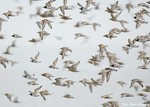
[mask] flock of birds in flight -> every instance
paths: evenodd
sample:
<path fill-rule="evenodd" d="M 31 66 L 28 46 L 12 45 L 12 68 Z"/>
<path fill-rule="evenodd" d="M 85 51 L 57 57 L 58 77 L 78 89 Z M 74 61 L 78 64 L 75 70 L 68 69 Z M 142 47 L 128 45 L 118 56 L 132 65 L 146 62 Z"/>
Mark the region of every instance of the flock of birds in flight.
<path fill-rule="evenodd" d="M 104 59 L 109 61 L 109 66 L 103 69 L 98 73 L 99 77 L 98 79 L 93 78 L 89 79 L 84 78 L 78 81 L 69 80 L 65 77 L 56 77 L 48 72 L 44 72 L 40 75 L 51 81 L 53 81 L 52 84 L 57 86 L 70 88 L 74 83 L 82 83 L 84 86 L 89 88 L 91 93 L 93 92 L 93 88 L 97 86 L 102 86 L 111 79 L 111 75 L 119 69 L 123 67 L 124 63 L 117 57 L 116 53 L 110 52 L 108 49 L 109 46 L 105 44 L 98 44 L 99 51 L 86 61 L 94 66 L 98 66 Z M 59 17 L 63 20 L 65 21 L 74 19 L 66 15 L 66 11 L 73 11 L 74 7 L 67 4 L 67 0 L 63 0 L 63 5 L 56 7 L 52 4 L 57 0 L 50 0 L 44 4 L 46 5 L 38 8 L 35 14 L 30 14 L 30 18 L 37 16 L 43 19 L 35 22 L 40 29 L 37 33 L 39 34 L 39 38 L 31 38 L 28 42 L 37 43 L 44 40 L 49 34 L 44 28 L 48 26 L 51 29 L 53 29 L 53 21 L 48 18 L 53 17 L 58 17 L 55 13 L 55 11 L 60 10 Z M 122 28 L 113 28 L 109 32 L 102 36 L 111 40 L 118 37 L 120 33 L 130 32 L 130 30 L 126 28 L 126 24 L 128 24 L 128 21 L 119 19 L 120 14 L 125 10 L 120 7 L 118 0 L 106 8 L 106 14 L 110 14 L 110 20 L 120 24 Z M 66 58 L 74 52 L 68 47 L 61 47 L 59 54 L 61 58 L 56 57 L 54 61 L 53 61 L 47 66 L 51 69 L 59 70 L 61 68 L 57 66 L 58 60 L 63 60 L 64 63 L 63 70 L 67 70 L 74 73 L 78 73 L 80 68 L 78 67 L 82 61 L 65 60 L 65 56 Z M 146 16 L 150 17 L 150 11 L 149 13 L 150 5 L 150 1 L 146 1 L 148 2 L 141 3 L 134 5 L 130 2 L 125 5 L 129 13 L 135 8 L 141 8 L 140 11 L 136 12 L 133 18 L 135 23 L 135 29 L 137 29 L 145 24 L 148 24 L 148 21 L 144 19 Z M 45 102 L 47 96 L 51 95 L 47 89 L 43 89 L 43 86 L 38 83 L 38 79 L 35 75 L 30 73 L 25 70 L 24 71 L 23 77 L 29 80 L 26 84 L 33 85 L 38 85 L 34 90 L 29 91 L 29 95 L 33 97 L 42 97 Z M 138 42 L 145 47 L 149 47 L 148 43 L 150 40 L 150 32 L 145 35 L 140 35 L 133 39 L 129 39 L 126 45 L 121 48 L 129 55 L 131 49 L 138 48 Z M 134 87 L 137 91 L 137 85 L 143 88 L 141 92 L 136 95 L 140 96 L 145 102 L 142 103 L 146 105 L 146 107 L 150 107 L 150 100 L 147 99 L 148 95 L 144 93 L 150 93 L 150 86 L 143 84 L 143 81 L 137 78 L 132 78 L 129 88 Z M 78 8 L 80 14 L 88 14 L 88 12 L 100 9 L 100 3 L 93 0 L 86 0 L 85 2 L 86 6 L 79 3 L 75 4 Z M 16 17 L 23 14 L 23 7 L 18 7 L 18 11 L 13 11 L 9 10 L 3 13 L 0 17 L 0 33 L 3 29 L 3 23 L 8 22 L 12 17 Z M 136 68 L 140 69 L 145 70 L 149 69 L 150 61 L 150 56 L 144 51 L 139 51 L 139 54 L 136 59 L 144 62 Z M 101 98 L 106 99 L 110 99 L 110 101 L 102 104 L 102 107 L 119 107 L 119 102 L 112 100 L 112 93 L 101 96 Z M 86 26 L 92 26 L 95 32 L 99 27 L 103 26 L 97 22 L 92 23 L 85 21 L 79 21 L 73 26 L 79 28 Z M 7 68 L 7 65 L 10 64 L 15 67 L 15 64 L 19 64 L 19 62 L 11 60 L 1 55 L 0 60 L 1 67 Z M 10 102 L 17 103 L 21 103 L 17 97 L 11 93 L 6 93 L 4 94 Z M 16 39 L 7 48 L 2 54 L 9 55 L 14 55 L 10 52 L 11 48 L 16 48 Z M 36 55 L 31 57 L 30 63 L 42 63 L 40 60 L 40 51 Z M 75 39 L 84 38 L 86 42 L 88 36 L 82 33 L 75 33 Z M 121 93 L 121 98 L 128 97 L 134 97 L 135 95 L 128 93 Z M 120 86 L 124 87 L 127 83 L 123 81 L 116 81 Z M 70 94 L 66 93 L 63 97 L 71 99 L 75 97 Z M 22 38 L 24 37 L 18 34 L 13 34 L 12 37 L 17 39 Z M 41 0 L 30 0 L 30 6 L 33 2 L 37 2 Z M 5 39 L 4 35 L 0 35 L 0 39 Z M 41 9 L 42 8 L 46 9 L 42 14 Z M 3 19 L 2 16 L 6 16 Z M 57 38 L 60 40 L 62 38 Z"/>

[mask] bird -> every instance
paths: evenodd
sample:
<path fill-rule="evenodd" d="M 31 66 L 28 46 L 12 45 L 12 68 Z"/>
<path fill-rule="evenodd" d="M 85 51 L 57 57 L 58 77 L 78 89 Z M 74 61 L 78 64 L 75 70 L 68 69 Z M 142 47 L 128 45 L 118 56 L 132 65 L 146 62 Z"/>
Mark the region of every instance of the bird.
<path fill-rule="evenodd" d="M 123 46 L 122 48 L 128 55 L 129 53 L 129 49 L 132 49 L 126 45 L 127 46 Z"/>
<path fill-rule="evenodd" d="M 70 87 L 70 86 L 74 84 L 76 82 L 72 80 L 66 80 L 63 84 L 63 85 L 68 87 L 69 89 Z"/>
<path fill-rule="evenodd" d="M 79 82 L 83 84 L 84 86 L 88 85 L 86 83 L 91 81 L 85 78 L 79 81 Z"/>
<path fill-rule="evenodd" d="M 33 1 L 42 1 L 40 0 L 29 0 L 29 4 L 32 5 L 33 3 Z"/>
<path fill-rule="evenodd" d="M 34 43 L 40 42 L 40 40 L 39 39 L 31 38 L 33 39 L 29 40 L 29 42 Z"/>
<path fill-rule="evenodd" d="M 121 98 L 128 97 L 133 97 L 133 95 L 128 93 L 121 93 L 120 96 L 121 94 Z"/>
<path fill-rule="evenodd" d="M 51 83 L 57 86 L 63 86 L 62 81 L 63 80 L 67 78 L 58 77 L 56 79 L 55 77 L 55 82 Z"/>
<path fill-rule="evenodd" d="M 16 40 L 14 40 L 10 46 L 12 47 L 16 47 Z"/>
<path fill-rule="evenodd" d="M 138 28 L 143 24 L 148 24 L 148 22 L 141 20 L 138 19 L 134 21 L 136 24 L 136 28 L 135 26 L 136 30 Z"/>
<path fill-rule="evenodd" d="M 92 23 L 94 31 L 96 31 L 97 26 L 98 27 L 101 27 L 101 24 L 95 22 L 93 23 Z"/>
<path fill-rule="evenodd" d="M 51 30 L 52 28 L 52 24 L 50 24 L 54 22 L 52 21 L 47 19 L 43 19 L 43 20 L 36 22 L 39 28 L 43 30 L 44 30 L 44 29 L 46 25 L 47 24 Z"/>
<path fill-rule="evenodd" d="M 41 61 L 39 61 L 39 58 L 40 52 L 38 52 L 35 57 L 31 57 L 30 60 L 31 58 L 31 62 L 36 63 L 41 63 Z"/>
<path fill-rule="evenodd" d="M 80 63 L 80 61 L 76 62 L 78 63 L 71 64 L 73 65 L 67 67 L 68 71 L 73 72 L 79 72 L 77 69 L 77 68 Z"/>
<path fill-rule="evenodd" d="M 85 14 L 89 11 L 91 11 L 91 7 L 89 10 L 85 5 L 85 7 L 79 3 L 76 4 L 78 5 L 80 10 L 81 10 L 80 13 Z"/>
<path fill-rule="evenodd" d="M 43 77 L 49 78 L 47 79 L 52 80 L 51 77 L 55 77 L 51 74 L 46 72 L 41 74 Z"/>
<path fill-rule="evenodd" d="M 44 38 L 44 36 L 48 36 L 50 34 L 46 31 L 39 31 L 37 32 L 39 35 L 41 40 L 45 39 Z"/>
<path fill-rule="evenodd" d="M 35 79 L 26 83 L 29 85 L 40 85 L 37 83 L 37 79 Z"/>
<path fill-rule="evenodd" d="M 19 101 L 17 96 L 16 96 L 13 101 L 13 103 L 20 103 L 20 101 Z"/>
<path fill-rule="evenodd" d="M 2 29 L 2 23 L 8 21 L 2 18 L 0 18 L 0 33 Z"/>
<path fill-rule="evenodd" d="M 102 95 L 101 98 L 106 99 L 112 99 L 111 95 L 113 95 L 113 93 L 109 93 L 111 94 Z"/>
<path fill-rule="evenodd" d="M 64 59 L 64 57 L 65 57 L 67 52 L 70 51 L 68 52 L 72 52 L 72 50 L 68 47 L 63 47 L 59 49 L 61 50 L 60 53 L 61 57 L 62 55 L 62 59 Z"/>
<path fill-rule="evenodd" d="M 13 96 L 15 95 L 8 93 L 3 94 L 7 97 L 9 101 L 12 101 L 12 96 Z"/>
<path fill-rule="evenodd" d="M 17 38 L 22 38 L 22 36 L 18 34 L 15 34 L 15 32 L 12 36 L 12 37 Z"/>
<path fill-rule="evenodd" d="M 33 97 L 39 97 L 39 95 L 40 97 L 39 92 L 42 87 L 42 85 L 41 85 L 35 89 L 34 89 L 33 93 L 32 91 L 29 91 L 29 95 Z"/>
<path fill-rule="evenodd" d="M 117 83 L 123 87 L 124 87 L 124 85 L 128 84 L 123 81 L 117 81 Z"/>
<path fill-rule="evenodd" d="M 146 88 L 141 91 L 147 92 L 150 92 L 150 86 L 146 86 Z"/>
<path fill-rule="evenodd" d="M 44 4 L 46 5 L 42 7 L 46 9 L 51 9 L 56 8 L 52 6 L 52 3 L 56 1 L 57 0 L 50 0 Z"/>
<path fill-rule="evenodd" d="M 31 75 L 25 70 L 24 69 L 24 73 L 23 77 L 28 79 L 35 80 L 37 79 L 31 76 L 33 76 L 36 74 Z"/>
<path fill-rule="evenodd" d="M 14 12 L 9 10 L 6 12 L 2 14 L 5 15 L 9 20 L 10 17 L 14 17 L 16 15 L 12 14 L 16 12 Z"/>
<path fill-rule="evenodd" d="M 4 54 L 11 55 L 10 50 L 11 46 L 9 46 L 7 47 L 5 52 L 2 53 Z"/>
<path fill-rule="evenodd" d="M 49 64 L 49 68 L 56 69 L 58 69 L 58 67 L 56 67 L 57 61 L 58 63 L 58 58 L 56 58 L 50 66 Z"/>
<path fill-rule="evenodd" d="M 149 61 L 140 66 L 138 66 L 138 68 L 143 69 L 150 69 L 146 66 L 148 66 L 150 62 L 150 59 Z"/>
<path fill-rule="evenodd" d="M 6 58 L 5 58 L 1 56 L 0 57 L 0 64 L 3 65 L 4 68 L 6 68 L 6 63 L 9 64 L 7 63 L 12 62 Z"/>
<path fill-rule="evenodd" d="M 75 98 L 69 94 L 66 94 L 62 97 L 70 99 Z"/>
<path fill-rule="evenodd" d="M 80 38 L 78 37 L 82 37 L 86 38 L 88 37 L 84 34 L 80 33 L 75 33 L 75 39 Z"/>
<path fill-rule="evenodd" d="M 47 91 L 49 90 L 43 90 L 39 92 L 39 93 L 44 100 L 46 100 L 45 95 L 52 95 Z"/>
<path fill-rule="evenodd" d="M 71 20 L 73 19 L 69 16 L 67 16 L 60 14 L 59 13 L 60 19 L 67 20 Z"/>
<path fill-rule="evenodd" d="M 143 86 L 143 81 L 139 79 L 132 79 L 131 81 L 130 88 L 136 83 L 140 85 L 142 88 Z"/>
<path fill-rule="evenodd" d="M 99 50 L 102 55 L 103 55 L 104 52 L 108 52 L 107 51 L 106 47 L 108 47 L 108 45 L 101 44 L 97 45 L 99 46 Z"/>
<path fill-rule="evenodd" d="M 130 2 L 126 4 L 126 9 L 127 7 L 128 12 L 130 12 L 132 8 L 133 10 L 134 6 L 131 2 Z"/>

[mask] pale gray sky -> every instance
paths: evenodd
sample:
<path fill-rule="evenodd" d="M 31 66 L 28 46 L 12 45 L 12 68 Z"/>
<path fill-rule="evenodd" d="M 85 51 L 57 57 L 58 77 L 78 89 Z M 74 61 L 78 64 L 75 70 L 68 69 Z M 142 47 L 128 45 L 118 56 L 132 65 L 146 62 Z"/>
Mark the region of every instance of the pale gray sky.
<path fill-rule="evenodd" d="M 131 1 L 133 5 L 137 6 L 137 4 L 142 2 L 146 2 L 148 0 L 118 0 L 123 10 L 122 15 L 118 18 L 126 20 L 130 23 L 125 25 L 131 32 L 125 33 L 121 33 L 118 37 L 111 40 L 103 37 L 104 34 L 108 33 L 109 30 L 115 27 L 119 28 L 121 27 L 119 23 L 116 23 L 109 20 L 110 16 L 105 10 L 111 4 L 116 2 L 116 0 L 96 0 L 96 2 L 100 2 L 100 10 L 93 10 L 86 14 L 80 14 L 78 9 L 77 2 L 80 2 L 81 4 L 85 4 L 85 0 L 68 0 L 68 5 L 73 5 L 76 7 L 72 10 L 67 10 L 66 13 L 67 15 L 71 15 L 72 20 L 65 21 L 65 24 L 60 24 L 61 19 L 59 17 L 53 18 L 47 18 L 53 21 L 52 26 L 53 26 L 52 30 L 47 27 L 44 29 L 51 34 L 41 42 L 34 45 L 27 41 L 33 38 L 39 38 L 38 33 L 39 29 L 35 22 L 44 19 L 38 16 L 31 19 L 29 17 L 30 14 L 34 14 L 36 7 L 40 6 L 43 7 L 47 0 L 33 1 L 33 5 L 29 6 L 29 0 L 4 0 L 0 4 L 0 17 L 8 20 L 8 22 L 4 22 L 0 34 L 4 35 L 6 39 L 0 40 L 0 55 L 9 59 L 19 62 L 13 68 L 9 63 L 6 69 L 0 64 L 0 73 L 1 71 L 0 79 L 0 107 L 43 107 L 47 107 L 51 106 L 56 107 L 101 107 L 101 104 L 106 102 L 110 100 L 100 98 L 101 95 L 112 93 L 113 100 L 119 101 L 119 103 L 136 103 L 136 104 L 144 102 L 137 94 L 133 88 L 129 88 L 131 79 L 138 78 L 144 81 L 144 87 L 150 85 L 150 70 L 145 70 L 138 69 L 136 68 L 144 62 L 137 60 L 138 52 L 143 50 L 142 44 L 138 42 L 139 48 L 130 50 L 130 52 L 128 55 L 122 50 L 122 46 L 126 45 L 129 38 L 132 40 L 139 35 L 145 35 L 149 33 L 150 22 L 146 24 L 141 25 L 138 29 L 135 29 L 135 23 L 133 18 L 135 13 L 142 9 L 141 7 L 135 7 L 129 14 L 125 8 L 125 4 Z M 87 62 L 89 58 L 97 53 L 98 49 L 98 45 L 102 43 L 108 45 L 108 51 L 115 53 L 119 59 L 126 64 L 122 68 L 112 74 L 109 82 L 107 84 L 106 82 L 101 86 L 94 87 L 92 94 L 87 87 L 85 87 L 80 83 L 78 81 L 84 78 L 90 79 L 91 78 L 101 78 L 98 74 L 102 69 L 109 66 L 107 59 L 101 62 L 99 66 L 94 66 L 88 63 Z M 35 98 L 30 96 L 28 90 L 34 90 L 37 86 L 28 86 L 28 80 L 22 77 L 24 70 L 26 70 L 31 74 L 35 73 L 35 75 L 38 79 L 38 83 L 43 85 L 42 89 L 47 89 L 50 93 L 54 93 L 50 96 L 46 96 L 46 102 L 40 97 Z M 75 61 L 82 61 L 78 67 L 80 72 L 76 73 L 73 73 L 66 70 L 62 71 L 63 65 L 63 61 L 67 59 Z M 69 88 L 55 86 L 51 84 L 55 78 L 60 76 L 76 81 L 76 83 L 68 89 Z M 97 28 L 97 32 L 93 30 L 92 26 L 86 26 L 81 28 L 77 28 L 73 27 L 77 21 L 81 21 L 98 22 L 102 26 Z M 10 45 L 13 40 L 15 40 L 11 35 L 15 33 L 20 34 L 24 38 L 17 39 L 16 43 L 17 47 L 11 49 L 12 55 L 7 55 L 3 54 L 8 45 Z M 18 6 L 23 6 L 23 14 L 15 17 L 11 17 L 8 19 L 2 14 L 8 10 L 17 11 Z M 59 54 L 60 50 L 63 46 L 71 48 L 72 52 L 63 60 Z M 11 93 L 18 97 L 18 98 L 21 103 L 15 104 L 9 101 L 4 95 L 6 93 Z M 88 43 L 82 43 L 84 38 L 80 38 L 74 41 L 74 34 L 79 32 L 85 34 L 89 37 Z M 57 56 L 59 58 L 58 65 L 59 69 L 55 70 L 48 68 L 48 67 Z M 40 57 L 41 63 L 37 64 L 30 62 L 30 58 L 37 54 L 37 52 L 40 52 Z M 40 74 L 46 72 L 48 72 L 55 76 L 50 82 L 48 79 L 42 77 Z M 128 92 L 133 94 L 135 96 L 132 98 L 120 98 L 120 94 L 124 92 Z M 123 88 L 115 82 L 120 80 L 129 83 Z M 74 99 L 66 99 L 62 97 L 65 93 L 68 93 L 75 97 Z M 63 4 L 61 0 L 57 0 L 53 4 L 57 7 Z M 145 50 L 150 57 L 150 47 Z M 55 35 L 63 38 L 60 41 L 55 38 Z M 145 20 L 149 22 L 150 17 L 144 16 Z M 56 13 L 57 15 L 61 12 L 57 9 Z M 46 11 L 42 8 L 42 12 Z M 139 93 L 142 89 L 141 87 Z M 148 99 L 150 98 L 148 95 Z"/>

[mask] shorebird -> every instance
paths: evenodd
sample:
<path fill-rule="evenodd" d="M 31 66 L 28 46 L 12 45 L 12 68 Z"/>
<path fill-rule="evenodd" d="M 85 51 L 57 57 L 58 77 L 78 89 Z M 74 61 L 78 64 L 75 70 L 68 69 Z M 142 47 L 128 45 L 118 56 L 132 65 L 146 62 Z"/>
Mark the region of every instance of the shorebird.
<path fill-rule="evenodd" d="M 53 21 L 47 19 L 43 19 L 43 20 L 36 22 L 38 26 L 41 30 L 45 30 L 44 29 L 46 25 L 47 24 L 51 30 L 52 28 L 52 24 L 51 24 Z"/>
<path fill-rule="evenodd" d="M 65 10 L 72 10 L 72 7 L 71 9 L 68 5 L 67 7 L 64 3 L 64 5 L 60 6 L 57 8 L 55 9 L 58 10 L 59 8 L 63 16 L 64 15 L 65 17 Z"/>
<path fill-rule="evenodd" d="M 75 39 L 79 38 L 80 37 L 88 38 L 85 34 L 79 33 L 75 33 Z"/>
<path fill-rule="evenodd" d="M 69 94 L 65 94 L 63 97 L 70 99 L 75 98 L 73 97 Z"/>
<path fill-rule="evenodd" d="M 120 11 L 120 12 L 114 15 L 114 13 L 111 13 L 111 17 L 110 20 L 113 21 L 118 21 L 118 17 L 121 15 L 122 11 Z"/>
<path fill-rule="evenodd" d="M 80 61 L 76 62 L 78 63 L 71 64 L 73 65 L 67 67 L 69 71 L 74 72 L 79 72 L 77 69 L 77 68 L 80 63 Z"/>
<path fill-rule="evenodd" d="M 91 5 L 96 6 L 96 4 L 95 0 L 86 0 L 86 8 L 87 8 Z"/>
<path fill-rule="evenodd" d="M 79 81 L 79 82 L 83 84 L 84 86 L 88 85 L 86 83 L 91 81 L 85 78 Z"/>
<path fill-rule="evenodd" d="M 40 85 L 37 83 L 37 79 L 35 79 L 26 83 L 29 85 Z"/>
<path fill-rule="evenodd" d="M 12 102 L 15 103 L 20 103 L 20 100 L 19 102 L 17 95 Z"/>
<path fill-rule="evenodd" d="M 38 52 L 35 57 L 31 57 L 31 62 L 36 63 L 41 63 L 41 61 L 39 61 L 39 58 L 40 52 Z"/>
<path fill-rule="evenodd" d="M 59 13 L 60 19 L 67 20 L 71 20 L 73 19 L 69 17 L 71 16 L 67 16 L 60 14 Z"/>
<path fill-rule="evenodd" d="M 52 80 L 51 77 L 55 77 L 51 74 L 46 72 L 41 74 L 43 77 L 49 78 L 47 79 Z"/>
<path fill-rule="evenodd" d="M 15 34 L 15 32 L 12 36 L 12 37 L 17 38 L 22 38 L 22 36 L 18 34 Z"/>
<path fill-rule="evenodd" d="M 12 14 L 16 12 L 14 12 L 9 10 L 6 12 L 2 14 L 5 15 L 9 20 L 9 17 L 14 17 L 16 15 Z"/>
<path fill-rule="evenodd" d="M 148 95 L 144 93 L 139 93 L 136 95 L 146 98 Z"/>
<path fill-rule="evenodd" d="M 96 56 L 91 56 L 93 57 L 89 59 L 88 63 L 95 65 L 93 66 L 98 66 L 101 61 L 103 58 L 101 59 L 100 60 L 99 55 L 94 55 Z"/>
<path fill-rule="evenodd" d="M 148 22 L 141 20 L 138 19 L 134 21 L 136 24 L 136 30 L 138 28 L 143 24 L 148 24 Z"/>
<path fill-rule="evenodd" d="M 2 28 L 2 23 L 8 21 L 2 18 L 0 18 L 0 33 Z"/>
<path fill-rule="evenodd" d="M 99 46 L 99 50 L 102 55 L 103 55 L 104 52 L 107 52 L 106 46 L 107 47 L 109 46 L 102 44 L 97 45 Z"/>
<path fill-rule="evenodd" d="M 54 69 L 58 69 L 58 67 L 56 67 L 57 61 L 58 63 L 58 59 L 57 57 L 49 67 L 50 68 Z"/>
<path fill-rule="evenodd" d="M 131 81 L 130 88 L 136 83 L 140 85 L 142 88 L 143 86 L 143 81 L 139 79 L 132 79 Z"/>
<path fill-rule="evenodd" d="M 69 67 L 71 63 L 72 64 L 76 63 L 71 60 L 67 60 L 65 61 L 64 62 L 64 68 L 63 66 L 64 69 L 68 67 L 68 65 Z"/>
<path fill-rule="evenodd" d="M 63 86 L 62 81 L 63 80 L 67 78 L 57 77 L 59 78 L 55 78 L 55 82 L 51 83 L 57 86 Z"/>
<path fill-rule="evenodd" d="M 121 94 L 121 98 L 128 97 L 133 97 L 133 95 L 128 93 L 121 93 L 120 96 Z"/>
<path fill-rule="evenodd" d="M 52 95 L 47 91 L 49 90 L 42 90 L 44 91 L 40 91 L 39 93 L 44 100 L 46 100 L 45 96 L 48 95 Z"/>
<path fill-rule="evenodd" d="M 127 46 L 123 46 L 122 48 L 128 55 L 129 53 L 129 49 L 132 49 L 126 45 Z"/>
<path fill-rule="evenodd" d="M 111 95 L 113 95 L 113 93 L 109 93 L 111 94 L 102 95 L 101 98 L 106 99 L 112 99 Z"/>
<path fill-rule="evenodd" d="M 66 80 L 63 84 L 63 85 L 68 87 L 69 89 L 70 87 L 70 86 L 74 84 L 76 82 L 72 80 Z"/>
<path fill-rule="evenodd" d="M 110 107 L 119 107 L 119 102 L 117 101 L 108 101 L 108 102 L 110 105 Z"/>
<path fill-rule="evenodd" d="M 36 43 L 41 41 L 39 39 L 31 38 L 33 39 L 29 40 L 29 42 Z"/>
<path fill-rule="evenodd" d="M 146 88 L 141 91 L 147 92 L 150 92 L 150 86 L 146 86 Z"/>
<path fill-rule="evenodd" d="M 85 14 L 89 11 L 91 11 L 91 9 L 89 9 L 86 7 L 85 7 L 79 3 L 76 4 L 78 5 L 80 10 L 81 10 L 80 13 Z"/>
<path fill-rule="evenodd" d="M 98 27 L 101 27 L 101 24 L 95 22 L 93 23 L 92 23 L 94 31 L 96 31 L 97 26 Z"/>
<path fill-rule="evenodd" d="M 23 77 L 29 79 L 34 80 L 38 80 L 35 78 L 31 76 L 33 76 L 36 74 L 31 75 L 25 70 L 24 69 L 24 73 Z"/>
<path fill-rule="evenodd" d="M 150 8 L 150 6 L 148 4 L 144 3 L 140 3 L 136 5 L 138 6 L 136 7 L 144 7 L 148 9 Z"/>
<path fill-rule="evenodd" d="M 33 96 L 34 97 L 39 97 L 39 93 L 38 95 L 40 89 L 42 88 L 42 85 L 41 85 L 35 89 L 34 89 L 33 93 L 32 91 L 29 91 L 29 95 Z"/>
<path fill-rule="evenodd" d="M 7 47 L 5 52 L 2 53 L 4 54 L 11 55 L 10 50 L 11 46 L 9 46 Z"/>
<path fill-rule="evenodd" d="M 62 57 L 63 60 L 66 55 L 67 57 L 67 54 L 66 54 L 68 51 L 71 52 L 73 51 L 69 48 L 67 47 L 61 47 L 63 48 L 59 48 L 61 49 L 60 54 Z"/>
<path fill-rule="evenodd" d="M 29 0 L 29 4 L 32 5 L 32 2 L 35 1 L 42 1 L 40 0 Z"/>
<path fill-rule="evenodd" d="M 124 87 L 124 85 L 128 84 L 123 81 L 117 81 L 117 83 L 123 87 Z"/>
<path fill-rule="evenodd" d="M 130 12 L 132 8 L 133 10 L 134 6 L 131 2 L 130 2 L 126 4 L 126 9 L 127 7 L 128 12 Z"/>
<path fill-rule="evenodd" d="M 6 63 L 9 64 L 7 63 L 12 62 L 6 58 L 0 56 L 0 65 L 1 63 L 4 67 L 5 69 L 6 67 Z"/>
<path fill-rule="evenodd" d="M 10 46 L 12 47 L 16 47 L 16 40 L 14 40 Z"/>
<path fill-rule="evenodd" d="M 53 13 L 56 11 L 56 8 L 54 8 L 47 11 L 44 11 L 44 13 L 39 13 L 38 16 L 40 16 L 44 18 L 53 17 L 54 17 L 58 16 Z"/>
<path fill-rule="evenodd" d="M 146 66 L 148 66 L 150 62 L 150 59 L 148 62 L 143 64 L 144 65 L 138 66 L 138 68 L 143 69 L 150 69 Z"/>
<path fill-rule="evenodd" d="M 12 101 L 12 96 L 15 96 L 9 93 L 7 93 L 3 94 L 7 97 L 9 101 Z"/>
<path fill-rule="evenodd" d="M 52 3 L 56 1 L 57 0 L 50 0 L 44 4 L 46 5 L 42 7 L 46 9 L 51 9 L 56 8 L 52 6 Z"/>
<path fill-rule="evenodd" d="M 130 39 L 128 39 L 128 44 L 126 46 L 133 48 L 138 48 L 140 46 L 135 45 L 135 41 Z"/>
<path fill-rule="evenodd" d="M 44 38 L 44 36 L 46 36 L 50 34 L 46 31 L 39 31 L 37 32 L 39 35 L 41 40 L 45 39 Z"/>
<path fill-rule="evenodd" d="M 114 34 L 110 32 L 107 34 L 103 35 L 103 37 L 109 38 L 111 41 L 112 38 L 116 38 L 118 37 L 114 35 Z"/>
<path fill-rule="evenodd" d="M 99 10 L 100 8 L 100 3 L 96 3 L 95 7 L 94 8 L 95 10 Z"/>

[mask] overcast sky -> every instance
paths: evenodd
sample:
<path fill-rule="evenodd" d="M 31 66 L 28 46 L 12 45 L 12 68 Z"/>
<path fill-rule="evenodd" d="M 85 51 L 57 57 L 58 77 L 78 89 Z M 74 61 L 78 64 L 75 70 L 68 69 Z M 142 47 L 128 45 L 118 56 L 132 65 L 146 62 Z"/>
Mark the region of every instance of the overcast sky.
<path fill-rule="evenodd" d="M 31 19 L 29 16 L 35 13 L 37 7 L 43 7 L 48 0 L 34 1 L 32 5 L 29 4 L 29 0 L 4 0 L 0 4 L 0 17 L 5 19 L 8 21 L 3 23 L 2 30 L 0 34 L 4 35 L 5 39 L 0 40 L 0 55 L 11 60 L 19 62 L 12 67 L 8 63 L 6 69 L 0 64 L 0 107 L 45 107 L 51 107 L 49 106 L 58 107 L 101 107 L 101 104 L 110 100 L 101 99 L 101 95 L 113 93 L 111 101 L 112 100 L 118 101 L 120 104 L 129 103 L 141 104 L 144 102 L 141 97 L 137 96 L 137 92 L 133 88 L 129 88 L 132 79 L 137 78 L 143 80 L 144 87 L 150 85 L 150 70 L 137 69 L 137 67 L 143 64 L 143 62 L 137 59 L 138 55 L 138 51 L 142 51 L 144 46 L 140 43 L 136 44 L 140 47 L 130 50 L 129 54 L 124 53 L 126 52 L 121 48 L 128 43 L 128 39 L 133 40 L 136 36 L 141 35 L 145 35 L 149 33 L 150 21 L 149 23 L 150 17 L 144 16 L 145 20 L 148 21 L 148 24 L 143 24 L 137 29 L 135 29 L 135 23 L 133 17 L 136 15 L 134 14 L 143 8 L 137 6 L 138 3 L 144 3 L 148 0 L 118 0 L 120 5 L 123 10 L 119 18 L 128 21 L 128 24 L 124 25 L 131 31 L 127 33 L 120 33 L 117 37 L 111 40 L 107 38 L 103 37 L 103 35 L 108 33 L 110 29 L 115 28 L 121 28 L 120 24 L 109 20 L 110 14 L 105 11 L 111 4 L 116 2 L 116 0 L 96 0 L 97 3 L 100 3 L 100 9 L 95 11 L 91 5 L 92 10 L 86 14 L 81 14 L 78 6 L 77 5 L 78 2 L 85 5 L 85 0 L 68 0 L 67 5 L 75 7 L 71 10 L 66 10 L 66 15 L 71 17 L 72 20 L 63 21 L 59 16 L 61 10 L 57 10 L 56 13 L 57 17 L 53 18 L 47 18 L 53 21 L 52 26 L 54 28 L 50 29 L 47 25 L 44 30 L 51 34 L 44 38 L 44 40 L 36 44 L 28 42 L 31 38 L 39 38 L 38 31 L 40 31 L 36 23 L 44 18 L 38 16 Z M 99 49 L 98 44 L 104 44 L 108 45 L 107 50 L 111 52 L 116 54 L 120 61 L 124 62 L 123 68 L 119 68 L 117 72 L 113 72 L 110 78 L 110 82 L 104 82 L 103 86 L 98 86 L 93 88 L 93 93 L 90 92 L 88 86 L 86 87 L 78 81 L 84 78 L 90 79 L 91 78 L 97 79 L 100 78 L 99 72 L 106 67 L 110 67 L 107 58 L 102 61 L 99 66 L 95 66 L 87 63 L 88 59 L 93 55 L 97 54 Z M 43 86 L 42 89 L 47 89 L 52 95 L 46 97 L 47 101 L 44 101 L 41 96 L 36 98 L 29 95 L 29 90 L 34 90 L 37 86 L 31 86 L 26 83 L 31 80 L 29 80 L 22 77 L 24 70 L 28 71 L 31 74 L 35 74 L 35 77 L 39 79 L 36 81 Z M 61 87 L 50 84 L 58 77 L 65 77 L 72 80 L 77 81 L 74 85 L 69 88 L 65 87 Z M 75 73 L 69 72 L 67 69 L 63 71 L 63 62 L 65 60 L 72 60 L 76 62 L 81 61 L 77 69 L 81 72 Z M 88 21 L 92 23 L 96 22 L 102 25 L 98 27 L 96 31 L 93 30 L 92 26 L 86 26 L 79 28 L 75 28 L 74 25 L 79 21 Z M 23 7 L 23 13 L 18 16 L 12 17 L 8 19 L 2 14 L 9 10 L 13 11 L 17 11 L 19 6 Z M 68 53 L 69 56 L 67 56 L 62 60 L 59 54 L 61 47 L 68 47 L 72 49 L 72 53 Z M 4 94 L 6 93 L 11 93 L 15 96 L 18 96 L 20 103 L 16 104 L 9 101 Z M 16 41 L 17 48 L 11 48 L 10 51 L 13 55 L 8 55 L 2 54 L 6 49 L 15 39 Z M 56 58 L 58 56 L 58 64 L 59 70 L 54 70 L 47 67 L 56 59 Z M 40 57 L 41 63 L 37 63 L 37 64 L 30 62 L 30 57 L 34 57 L 40 51 Z M 83 38 L 75 39 L 75 33 L 82 33 L 88 36 L 89 39 L 85 43 Z M 50 81 L 40 75 L 45 72 L 49 72 L 55 77 Z M 120 94 L 124 92 L 132 93 L 135 96 L 131 98 L 120 98 Z M 126 8 L 125 9 L 125 4 L 130 2 L 135 6 L 129 14 Z M 68 93 L 75 97 L 74 99 L 68 99 L 61 97 L 67 93 Z M 120 81 L 124 81 L 128 84 L 123 88 L 115 82 Z M 56 0 L 53 5 L 57 7 L 63 4 L 62 0 Z M 11 37 L 14 33 L 22 36 L 22 38 L 16 38 Z M 148 52 L 148 56 L 150 56 L 150 49 L 148 46 L 144 51 Z M 57 40 L 55 36 L 63 38 L 61 40 Z M 42 13 L 46 10 L 42 8 Z M 141 92 L 142 88 L 139 88 L 139 92 Z"/>

